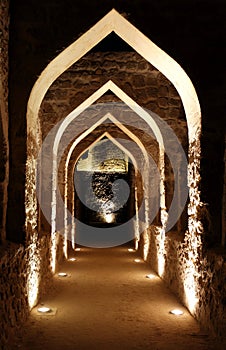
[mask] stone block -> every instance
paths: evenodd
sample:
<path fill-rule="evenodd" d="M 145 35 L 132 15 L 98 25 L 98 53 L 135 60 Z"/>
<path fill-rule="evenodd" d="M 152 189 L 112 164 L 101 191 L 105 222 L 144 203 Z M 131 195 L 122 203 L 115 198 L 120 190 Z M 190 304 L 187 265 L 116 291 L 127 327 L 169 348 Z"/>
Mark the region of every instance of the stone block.
<path fill-rule="evenodd" d="M 167 109 L 168 107 L 168 99 L 166 98 L 160 97 L 158 100 L 158 104 L 160 108 L 162 108 Z"/>

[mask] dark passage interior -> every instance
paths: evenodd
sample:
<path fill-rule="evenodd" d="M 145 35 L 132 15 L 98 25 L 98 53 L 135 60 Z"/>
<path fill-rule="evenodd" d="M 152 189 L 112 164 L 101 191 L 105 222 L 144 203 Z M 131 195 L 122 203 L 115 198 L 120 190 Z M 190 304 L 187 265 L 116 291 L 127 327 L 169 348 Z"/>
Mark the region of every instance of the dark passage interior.
<path fill-rule="evenodd" d="M 0 272 L 0 350 L 32 349 L 151 349 L 156 350 L 181 349 L 226 349 L 226 228 L 225 74 L 225 1 L 194 1 L 140 0 L 79 1 L 67 0 L 29 0 L 17 1 L 1 0 L 0 5 Z"/>
<path fill-rule="evenodd" d="M 95 145 L 91 150 L 87 150 L 78 160 L 75 170 L 74 180 L 75 192 L 75 216 L 78 220 L 91 226 L 104 226 L 109 227 L 127 222 L 135 213 L 135 171 L 132 162 L 124 152 L 122 151 L 109 140 L 105 137 Z"/>

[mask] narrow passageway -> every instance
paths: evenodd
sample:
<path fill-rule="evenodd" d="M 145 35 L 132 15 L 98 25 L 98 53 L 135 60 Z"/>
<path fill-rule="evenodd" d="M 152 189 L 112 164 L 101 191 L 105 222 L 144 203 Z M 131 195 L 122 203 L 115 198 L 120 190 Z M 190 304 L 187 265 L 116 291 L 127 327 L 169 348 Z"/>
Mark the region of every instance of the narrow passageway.
<path fill-rule="evenodd" d="M 59 277 L 57 273 L 54 277 L 52 286 L 46 296 L 40 302 L 53 309 L 57 308 L 55 315 L 39 316 L 35 307 L 28 320 L 21 328 L 9 346 L 10 350 L 19 348 L 25 350 L 48 349 L 60 350 L 87 349 L 151 349 L 155 350 L 164 349 L 190 349 L 190 348 L 203 350 L 212 348 L 207 335 L 202 333 L 197 323 L 189 313 L 178 301 L 175 297 L 165 286 L 161 279 L 151 271 L 150 266 L 142 260 L 135 262 L 140 257 L 136 251 L 129 252 L 127 245 L 113 248 L 101 249 L 94 249 L 82 247 L 80 251 L 74 252 L 75 261 L 65 261 L 60 268 L 60 271 L 69 274 L 65 277 Z M 168 312 L 173 309 L 181 309 L 184 315 L 176 316 Z M 152 278 L 146 278 L 152 272 Z"/>

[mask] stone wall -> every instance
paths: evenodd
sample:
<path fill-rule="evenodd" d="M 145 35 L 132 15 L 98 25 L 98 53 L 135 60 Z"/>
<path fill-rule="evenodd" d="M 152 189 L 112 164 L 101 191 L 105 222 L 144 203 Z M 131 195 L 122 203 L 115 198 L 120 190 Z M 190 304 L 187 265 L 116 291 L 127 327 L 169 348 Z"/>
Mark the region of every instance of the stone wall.
<path fill-rule="evenodd" d="M 226 256 L 216 251 L 206 251 L 204 248 L 197 261 L 199 277 L 197 288 L 197 296 L 198 301 L 197 308 L 194 315 L 200 323 L 204 330 L 210 332 L 211 334 L 220 338 L 224 338 L 226 330 L 226 287 L 224 282 L 226 278 Z M 169 232 L 166 234 L 165 247 L 165 269 L 162 278 L 173 292 L 177 295 L 185 306 L 188 306 L 184 285 L 185 275 L 189 268 L 189 248 L 186 240 L 175 232 Z M 158 249 L 159 243 L 158 238 L 159 232 L 155 226 L 151 226 L 146 237 L 143 236 L 140 241 L 139 250 L 144 257 L 144 247 L 145 239 L 147 239 L 149 244 L 149 248 L 147 256 L 147 261 L 156 272 L 158 272 Z"/>
<path fill-rule="evenodd" d="M 4 245 L 0 246 L 0 315 L 1 313 L 0 322 L 0 349 L 7 349 L 7 343 L 10 335 L 14 333 L 21 323 L 27 319 L 30 309 L 29 300 L 31 293 L 37 289 L 37 300 L 41 300 L 42 297 L 51 286 L 52 278 L 52 274 L 50 270 L 50 239 L 48 234 L 43 232 L 39 234 L 39 238 L 34 252 L 34 244 L 28 244 L 26 248 L 23 245 L 7 242 Z M 58 254 L 57 255 L 57 266 L 59 265 L 62 259 L 62 242 L 60 241 Z M 38 272 L 37 276 L 39 283 L 37 286 L 35 282 L 35 278 L 33 279 L 31 274 L 36 272 L 37 270 Z M 39 257 L 40 265 L 37 265 L 37 256 Z"/>
<path fill-rule="evenodd" d="M 2 350 L 14 329 L 15 326 L 27 317 L 29 312 L 27 300 L 26 279 L 27 262 L 26 261 L 26 252 L 24 247 L 14 244 L 10 244 L 8 243 L 1 247 L 0 272 L 0 310 L 1 314 L 0 323 L 0 347 Z"/>
<path fill-rule="evenodd" d="M 42 125 L 43 139 L 55 124 L 61 120 L 109 80 L 111 80 L 120 88 L 142 107 L 147 109 L 157 114 L 170 125 L 179 138 L 182 144 L 186 147 L 187 141 L 187 133 L 186 120 L 180 97 L 171 82 L 161 73 L 139 55 L 135 52 L 112 52 L 102 53 L 94 52 L 84 56 L 76 63 L 61 75 L 52 85 L 48 91 L 44 99 L 41 107 L 40 118 Z M 95 103 L 102 103 L 116 100 L 113 93 L 109 95 L 107 94 Z"/>
<path fill-rule="evenodd" d="M 8 181 L 9 175 L 8 154 L 9 150 L 8 131 L 8 52 L 9 20 L 9 0 L 2 0 L 0 3 L 0 243 L 5 240 L 6 236 L 6 217 L 8 194 L 7 196 Z"/>

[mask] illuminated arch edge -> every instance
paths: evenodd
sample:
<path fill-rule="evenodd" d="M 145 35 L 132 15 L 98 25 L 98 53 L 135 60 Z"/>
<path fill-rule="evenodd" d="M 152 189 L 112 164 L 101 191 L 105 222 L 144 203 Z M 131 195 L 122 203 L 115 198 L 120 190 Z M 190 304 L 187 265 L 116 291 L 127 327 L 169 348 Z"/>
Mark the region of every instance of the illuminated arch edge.
<path fill-rule="evenodd" d="M 51 202 L 52 206 L 51 223 L 51 229 L 52 255 L 51 264 L 53 273 L 55 270 L 55 256 L 57 235 L 56 226 L 56 220 L 57 196 L 58 188 L 57 183 L 58 161 L 58 147 L 64 132 L 70 124 L 72 122 L 102 96 L 106 92 L 109 90 L 113 92 L 117 97 L 129 107 L 150 126 L 159 145 L 159 159 L 160 181 L 160 203 L 162 224 L 164 225 L 165 216 L 165 187 L 164 182 L 165 178 L 164 171 L 164 141 L 160 129 L 151 114 L 150 114 L 138 104 L 113 82 L 109 80 L 91 95 L 70 113 L 62 121 L 59 128 L 56 133 L 53 146 L 52 175 L 52 198 Z"/>
<path fill-rule="evenodd" d="M 29 130 L 37 127 L 36 121 L 38 117 L 38 113 L 44 96 L 51 85 L 62 73 L 94 47 L 108 35 L 113 31 L 135 50 L 139 54 L 167 77 L 175 87 L 181 98 L 184 108 L 187 120 L 189 137 L 190 142 L 194 141 L 201 131 L 201 113 L 198 98 L 192 82 L 188 76 L 178 63 L 156 45 L 114 9 L 113 9 L 83 35 L 63 51 L 53 60 L 49 64 L 43 71 L 32 89 L 28 103 L 27 113 L 28 119 L 27 129 Z"/>
<path fill-rule="evenodd" d="M 76 163 L 79 157 L 88 149 L 94 145 L 99 141 L 103 139 L 104 135 L 105 136 L 120 149 L 130 158 L 135 169 L 135 175 L 137 176 L 138 167 L 137 162 L 133 155 L 132 154 L 127 148 L 120 144 L 120 142 L 116 141 L 111 135 L 109 132 L 105 132 L 97 138 L 90 146 L 86 148 L 82 151 L 77 159 L 74 163 L 73 169 L 73 173 L 74 173 L 74 169 L 76 165 Z M 139 227 L 138 206 L 138 202 L 136 186 L 135 184 L 135 210 L 136 208 L 135 215 L 136 218 L 135 223 L 134 230 L 136 239 L 138 240 L 139 231 Z M 74 239 L 75 235 L 75 225 L 74 221 L 73 221 L 71 229 L 72 243 L 72 248 L 74 244 L 75 245 Z M 74 191 L 73 189 L 72 206 L 72 212 L 73 214 L 75 209 L 74 206 Z M 68 232 L 66 231 L 64 237 L 64 243 L 66 246 L 67 235 L 68 237 Z M 67 208 L 65 204 L 65 215 L 67 215 Z M 68 229 L 67 225 L 68 224 L 64 225 L 65 229 L 67 230 Z M 67 183 L 65 184 L 65 188 L 66 190 Z M 67 203 L 66 197 L 65 199 L 65 203 Z"/>
<path fill-rule="evenodd" d="M 154 134 L 159 145 L 159 159 L 160 181 L 160 197 L 161 217 L 165 217 L 164 213 L 165 211 L 165 197 L 164 174 L 164 143 L 161 132 L 157 124 L 151 115 L 145 110 L 140 106 L 123 91 L 114 83 L 110 80 L 102 86 L 90 96 L 82 103 L 69 114 L 65 118 L 62 122 L 57 132 L 54 140 L 53 151 L 53 157 L 52 180 L 52 205 L 56 207 L 57 205 L 57 182 L 58 160 L 58 147 L 62 136 L 67 127 L 69 126 L 72 121 L 88 108 L 103 95 L 106 91 L 110 90 L 118 97 L 148 124 L 152 130 Z M 56 225 L 56 210 L 53 210 L 51 218 L 51 233 L 53 240 L 55 239 Z M 80 137 L 78 141 L 82 138 Z"/>
<path fill-rule="evenodd" d="M 89 51 L 109 34 L 114 32 L 129 44 L 133 49 L 154 66 L 170 80 L 180 95 L 184 107 L 188 128 L 189 152 L 188 182 L 190 198 L 189 211 L 189 242 L 194 260 L 198 254 L 197 245 L 201 244 L 199 233 L 203 231 L 202 224 L 198 218 L 198 210 L 201 204 L 199 191 L 200 173 L 200 157 L 201 113 L 198 98 L 192 82 L 180 65 L 151 41 L 116 11 L 113 9 L 95 25 L 54 59 L 44 70 L 36 82 L 32 90 L 28 101 L 27 110 L 27 135 L 33 137 L 37 140 L 36 147 L 39 148 L 41 144 L 40 135 L 40 127 L 38 117 L 39 110 L 43 99 L 47 91 L 51 85 L 60 75 Z M 37 222 L 37 200 L 32 203 L 26 203 L 31 201 L 28 194 L 33 198 L 35 194 L 33 187 L 36 177 L 34 159 L 38 149 L 34 149 L 34 155 L 28 154 L 26 168 L 26 187 L 25 191 L 26 205 L 26 228 L 29 221 L 28 216 L 32 217 L 31 227 L 35 230 Z M 191 312 L 195 314 L 195 305 L 189 305 L 189 291 L 187 294 L 187 303 Z M 194 265 L 189 274 L 197 272 Z M 195 245 L 191 242 L 195 239 Z M 190 284 L 188 281 L 188 290 Z"/>
<path fill-rule="evenodd" d="M 65 225 L 64 242 L 64 251 L 65 257 L 67 256 L 66 247 L 66 240 L 68 236 L 67 211 L 67 196 L 68 172 L 68 168 L 71 156 L 75 148 L 79 142 L 92 132 L 95 128 L 99 126 L 107 120 L 109 119 L 111 121 L 132 140 L 135 142 L 143 154 L 146 164 L 147 168 L 149 162 L 146 150 L 143 144 L 136 135 L 135 135 L 127 128 L 115 117 L 110 113 L 108 113 L 100 119 L 87 130 L 80 135 L 73 143 L 70 148 L 66 158 L 65 167 L 65 177 L 64 181 L 65 185 L 64 202 L 65 203 L 64 210 L 64 221 Z M 137 164 L 135 159 L 132 154 L 117 142 L 117 146 L 123 150 L 131 159 L 135 165 L 135 173 L 137 173 Z M 136 215 L 135 230 L 136 240 L 139 241 L 139 238 L 138 207 L 136 207 Z M 92 143 L 92 145 L 105 136 L 105 135 L 114 143 L 116 142 L 109 132 L 104 132 L 97 140 Z M 73 222 L 72 224 L 71 231 L 71 236 L 74 237 L 75 233 L 75 227 Z M 135 199 L 137 203 L 137 194 L 135 188 Z M 147 202 L 147 198 L 145 198 L 145 203 Z M 80 157 L 83 152 L 84 154 L 84 150 L 80 155 Z M 73 199 L 71 203 L 74 203 Z M 87 149 L 91 147 L 89 146 Z"/>

